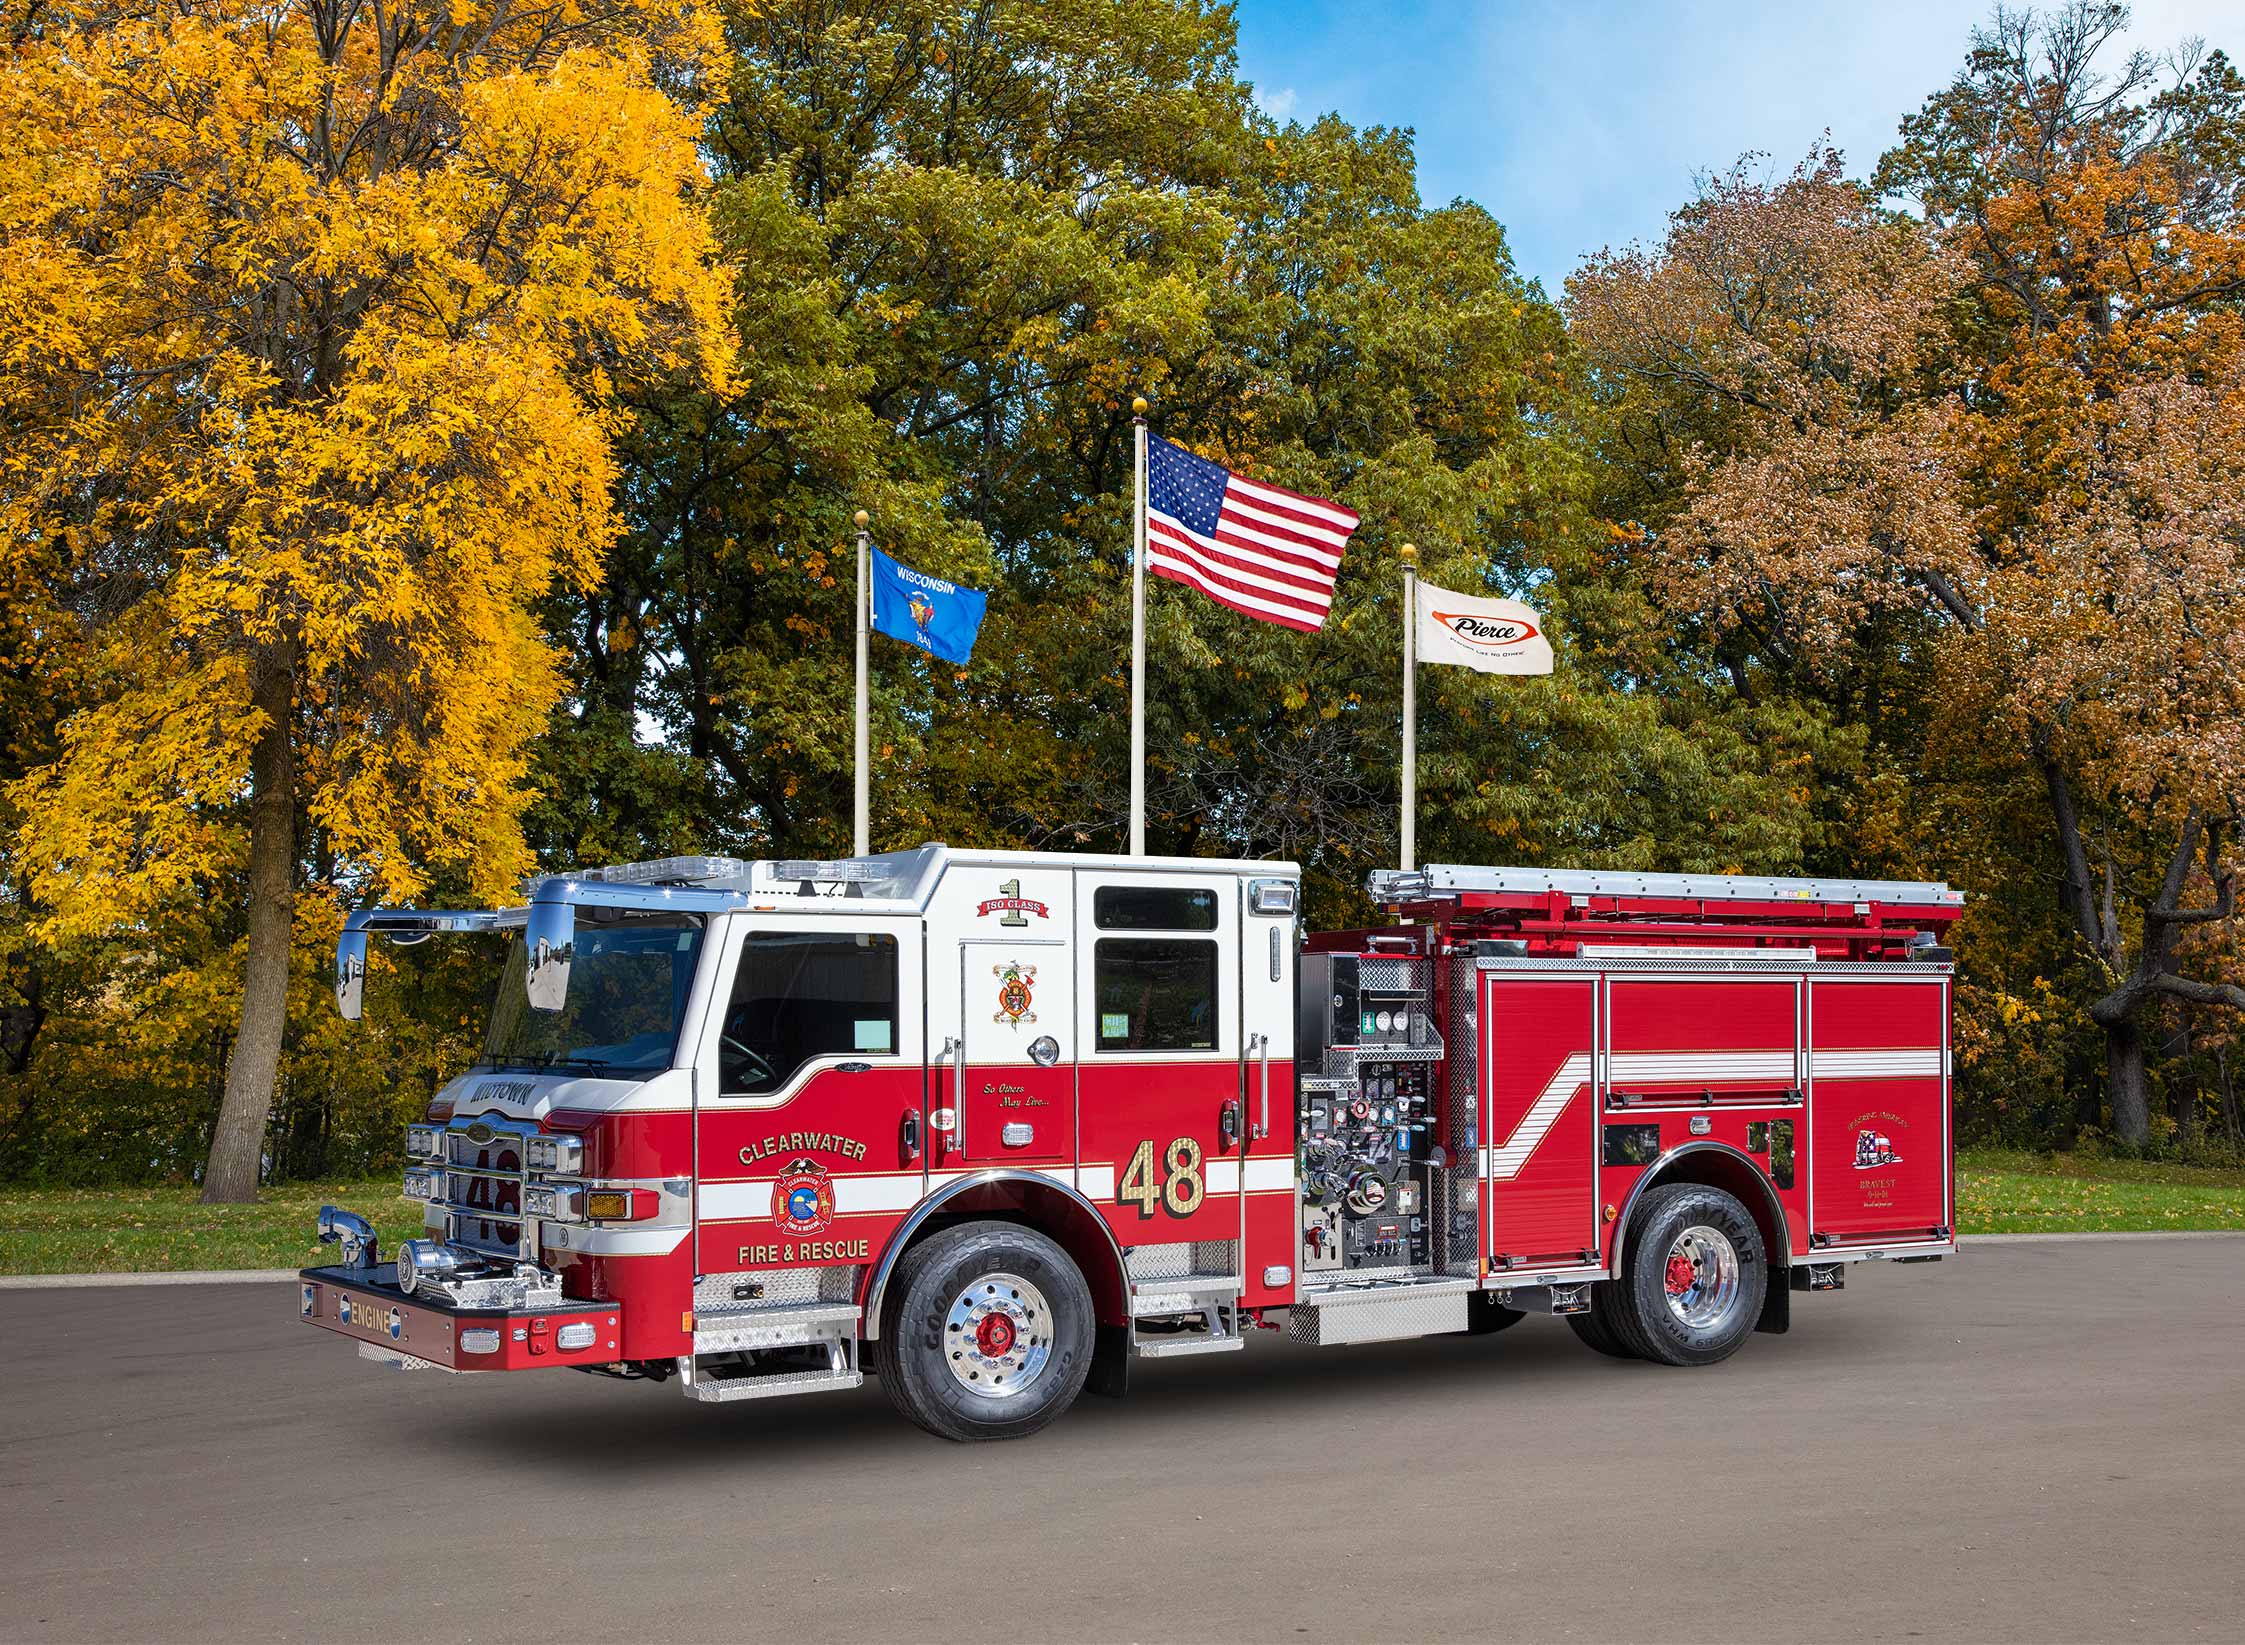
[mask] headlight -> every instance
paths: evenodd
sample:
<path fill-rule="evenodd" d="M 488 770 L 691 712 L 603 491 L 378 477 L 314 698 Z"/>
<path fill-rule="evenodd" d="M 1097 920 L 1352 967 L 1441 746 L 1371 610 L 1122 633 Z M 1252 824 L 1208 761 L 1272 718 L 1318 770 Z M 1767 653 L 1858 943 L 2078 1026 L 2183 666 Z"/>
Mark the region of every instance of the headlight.
<path fill-rule="evenodd" d="M 597 1338 L 596 1326 L 589 1322 L 575 1322 L 561 1326 L 557 1331 L 555 1338 L 557 1348 L 566 1351 L 580 1350 L 592 1346 Z"/>
<path fill-rule="evenodd" d="M 406 1129 L 406 1153 L 410 1158 L 433 1160 L 441 1160 L 444 1156 L 444 1128 L 431 1125 L 409 1125 Z"/>
<path fill-rule="evenodd" d="M 529 1170 L 562 1175 L 575 1175 L 581 1173 L 583 1161 L 583 1143 L 579 1137 L 567 1135 L 535 1135 L 528 1138 L 525 1145 L 525 1159 Z"/>
<path fill-rule="evenodd" d="M 438 1168 L 427 1166 L 417 1166 L 406 1169 L 403 1179 L 403 1197 L 441 1204 L 446 1196 L 445 1173 Z"/>
<path fill-rule="evenodd" d="M 522 1204 L 526 1215 L 540 1220 L 574 1222 L 582 1219 L 582 1189 L 574 1185 L 528 1184 L 522 1190 Z"/>

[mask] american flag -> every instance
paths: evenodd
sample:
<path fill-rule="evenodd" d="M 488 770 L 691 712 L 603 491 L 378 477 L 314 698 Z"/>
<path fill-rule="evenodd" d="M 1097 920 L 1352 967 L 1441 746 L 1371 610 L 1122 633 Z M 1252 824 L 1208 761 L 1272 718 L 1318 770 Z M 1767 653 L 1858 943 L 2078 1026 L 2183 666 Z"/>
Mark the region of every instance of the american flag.
<path fill-rule="evenodd" d="M 1160 438 L 1148 438 L 1147 565 L 1155 574 L 1192 586 L 1218 602 L 1253 617 L 1310 632 L 1321 628 L 1330 605 L 1343 549 L 1359 522 L 1357 515 L 1330 502 L 1249 480 Z"/>

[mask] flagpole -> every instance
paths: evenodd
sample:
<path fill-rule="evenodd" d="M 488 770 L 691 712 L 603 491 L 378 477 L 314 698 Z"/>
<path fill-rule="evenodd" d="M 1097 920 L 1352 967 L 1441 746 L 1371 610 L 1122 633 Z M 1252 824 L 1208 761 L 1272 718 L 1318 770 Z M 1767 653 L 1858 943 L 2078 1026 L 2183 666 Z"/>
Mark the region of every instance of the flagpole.
<path fill-rule="evenodd" d="M 854 791 L 853 855 L 863 856 L 870 853 L 869 812 L 869 540 L 867 511 L 855 512 L 857 565 L 855 632 Z"/>
<path fill-rule="evenodd" d="M 1145 854 L 1145 736 L 1144 691 L 1146 621 L 1145 571 L 1147 540 L 1147 480 L 1148 458 L 1146 413 L 1149 403 L 1141 396 L 1132 401 L 1135 441 L 1132 565 L 1132 638 L 1129 854 L 1135 857 Z"/>
<path fill-rule="evenodd" d="M 1416 739 L 1415 675 L 1416 655 L 1416 547 L 1408 542 L 1401 545 L 1399 552 L 1403 570 L 1403 649 L 1400 868 L 1406 872 L 1415 868 Z"/>

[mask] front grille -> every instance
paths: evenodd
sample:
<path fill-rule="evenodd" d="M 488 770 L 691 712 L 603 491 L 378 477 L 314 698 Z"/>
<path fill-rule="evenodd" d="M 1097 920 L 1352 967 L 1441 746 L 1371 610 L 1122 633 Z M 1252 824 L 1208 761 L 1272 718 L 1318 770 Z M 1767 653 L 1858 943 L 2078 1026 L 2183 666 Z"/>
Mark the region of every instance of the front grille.
<path fill-rule="evenodd" d="M 480 1120 L 454 1121 L 445 1134 L 447 1238 L 451 1243 L 494 1254 L 536 1256 L 525 1247 L 525 1226 L 520 1216 L 524 1184 L 531 1179 L 524 1163 L 524 1138 L 537 1130 L 532 1122 Z"/>

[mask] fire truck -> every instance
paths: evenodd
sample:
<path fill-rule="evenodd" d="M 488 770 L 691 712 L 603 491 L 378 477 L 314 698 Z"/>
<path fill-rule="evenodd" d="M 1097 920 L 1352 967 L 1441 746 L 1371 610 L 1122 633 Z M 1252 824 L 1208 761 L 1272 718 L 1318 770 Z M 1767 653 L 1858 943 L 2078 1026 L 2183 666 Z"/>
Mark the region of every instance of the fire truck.
<path fill-rule="evenodd" d="M 703 1402 L 783 1397 L 879 1382 L 908 1419 L 953 1440 L 1019 1437 L 1050 1423 L 1085 1390 L 1121 1395 L 1136 1358 L 1238 1352 L 1258 1328 L 1318 1346 L 1503 1330 L 1534 1311 L 1559 1315 L 1597 1353 L 1683 1367 L 1723 1360 L 1756 1331 L 1786 1331 L 1794 1294 L 1840 1289 L 1850 1263 L 1934 1261 L 1955 1251 L 1949 1085 L 1950 955 L 1941 940 L 1963 899 L 1944 884 L 1455 866 L 1373 873 L 1368 889 L 1388 924 L 1307 934 L 1293 863 L 956 850 L 935 846 L 826 862 L 679 858 L 545 877 L 516 909 L 354 912 L 337 948 L 337 1005 L 359 1016 L 370 944 L 486 930 L 509 939 L 483 1054 L 407 1130 L 404 1193 L 424 1206 L 425 1235 L 385 1253 L 364 1217 L 325 1207 L 319 1232 L 343 1260 L 301 1272 L 300 1316 L 392 1366 L 477 1374 L 559 1367 L 678 1386 Z"/>

